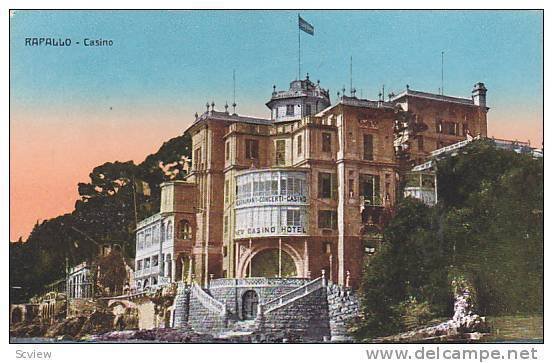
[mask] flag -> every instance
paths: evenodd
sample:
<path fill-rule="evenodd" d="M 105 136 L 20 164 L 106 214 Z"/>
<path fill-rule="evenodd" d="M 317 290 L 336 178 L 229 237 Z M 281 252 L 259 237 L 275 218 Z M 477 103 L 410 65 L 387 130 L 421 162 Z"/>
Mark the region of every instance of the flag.
<path fill-rule="evenodd" d="M 311 35 L 314 35 L 314 27 L 306 21 L 300 16 L 298 14 L 298 19 L 299 29 Z"/>

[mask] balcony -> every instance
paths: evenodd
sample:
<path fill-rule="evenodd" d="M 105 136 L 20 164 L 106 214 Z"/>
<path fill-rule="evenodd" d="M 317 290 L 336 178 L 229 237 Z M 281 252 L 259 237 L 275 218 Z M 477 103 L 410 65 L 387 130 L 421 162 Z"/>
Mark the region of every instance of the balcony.
<path fill-rule="evenodd" d="M 136 270 L 134 273 L 135 278 L 141 278 L 146 277 L 152 275 L 156 275 L 160 273 L 160 265 L 156 266 L 140 269 L 142 270 Z"/>

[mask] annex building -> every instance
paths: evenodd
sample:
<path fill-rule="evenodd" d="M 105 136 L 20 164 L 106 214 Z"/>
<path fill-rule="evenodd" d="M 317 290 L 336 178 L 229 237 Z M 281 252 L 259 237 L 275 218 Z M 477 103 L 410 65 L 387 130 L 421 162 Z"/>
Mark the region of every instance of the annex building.
<path fill-rule="evenodd" d="M 192 166 L 186 180 L 162 184 L 160 213 L 138 223 L 135 278 L 138 289 L 178 281 L 195 281 L 204 287 L 217 278 L 313 278 L 325 275 L 332 283 L 355 287 L 359 282 L 365 256 L 373 251 L 381 237 L 381 226 L 389 216 L 399 194 L 400 182 L 404 171 L 425 161 L 434 150 L 465 140 L 468 135 L 487 135 L 486 89 L 483 83 L 476 84 L 469 99 L 411 90 L 408 86 L 404 92 L 374 101 L 340 93 L 335 102 L 331 102 L 329 91 L 307 78 L 293 81 L 287 90 L 277 91 L 275 86 L 267 104 L 270 117 L 264 118 L 242 116 L 228 110 L 218 111 L 213 103 L 206 105 L 206 111 L 197 117 L 187 131 L 192 137 Z"/>

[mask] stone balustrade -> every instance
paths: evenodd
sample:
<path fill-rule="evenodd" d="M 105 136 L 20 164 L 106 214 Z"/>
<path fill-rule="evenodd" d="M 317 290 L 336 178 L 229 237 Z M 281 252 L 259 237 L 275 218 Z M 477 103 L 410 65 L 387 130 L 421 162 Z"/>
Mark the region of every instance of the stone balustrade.
<path fill-rule="evenodd" d="M 291 291 L 267 302 L 263 304 L 258 305 L 259 312 L 263 314 L 264 313 L 268 313 L 276 309 L 285 305 L 289 302 L 299 297 L 306 295 L 323 287 L 326 286 L 326 280 L 324 277 L 320 277 Z"/>
<path fill-rule="evenodd" d="M 193 282 L 191 286 L 191 292 L 194 296 L 204 307 L 212 312 L 220 315 L 221 316 L 226 316 L 226 306 L 222 303 L 218 301 L 205 292 L 199 285 Z"/>
<path fill-rule="evenodd" d="M 277 278 L 257 277 L 252 278 L 244 278 L 240 279 L 230 278 L 221 278 L 214 280 L 210 281 L 209 289 L 213 289 L 233 287 L 242 287 L 246 288 L 251 287 L 260 287 L 283 286 L 302 286 L 311 281 L 307 278 Z"/>

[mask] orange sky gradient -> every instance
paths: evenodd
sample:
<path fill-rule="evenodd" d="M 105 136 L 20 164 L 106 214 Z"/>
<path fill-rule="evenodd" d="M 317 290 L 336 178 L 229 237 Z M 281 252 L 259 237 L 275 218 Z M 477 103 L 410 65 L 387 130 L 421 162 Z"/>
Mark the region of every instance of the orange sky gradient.
<path fill-rule="evenodd" d="M 149 154 L 156 152 L 163 142 L 182 133 L 191 121 L 192 109 L 160 107 L 164 111 L 160 114 L 155 107 L 131 107 L 109 110 L 100 113 L 85 109 L 67 109 L 63 112 L 48 110 L 22 110 L 12 107 L 10 129 L 10 240 L 15 241 L 21 236 L 26 239 L 37 220 L 41 221 L 72 211 L 78 195 L 76 183 L 88 181 L 88 175 L 94 167 L 109 161 L 122 161 L 133 160 L 138 164 Z M 541 147 L 543 135 L 541 110 L 522 110 L 518 108 L 510 110 L 508 106 L 500 110 L 491 109 L 488 121 L 489 136 L 530 141 L 534 147 Z M 267 117 L 267 112 L 261 109 L 256 110 L 250 109 L 243 112 Z"/>

